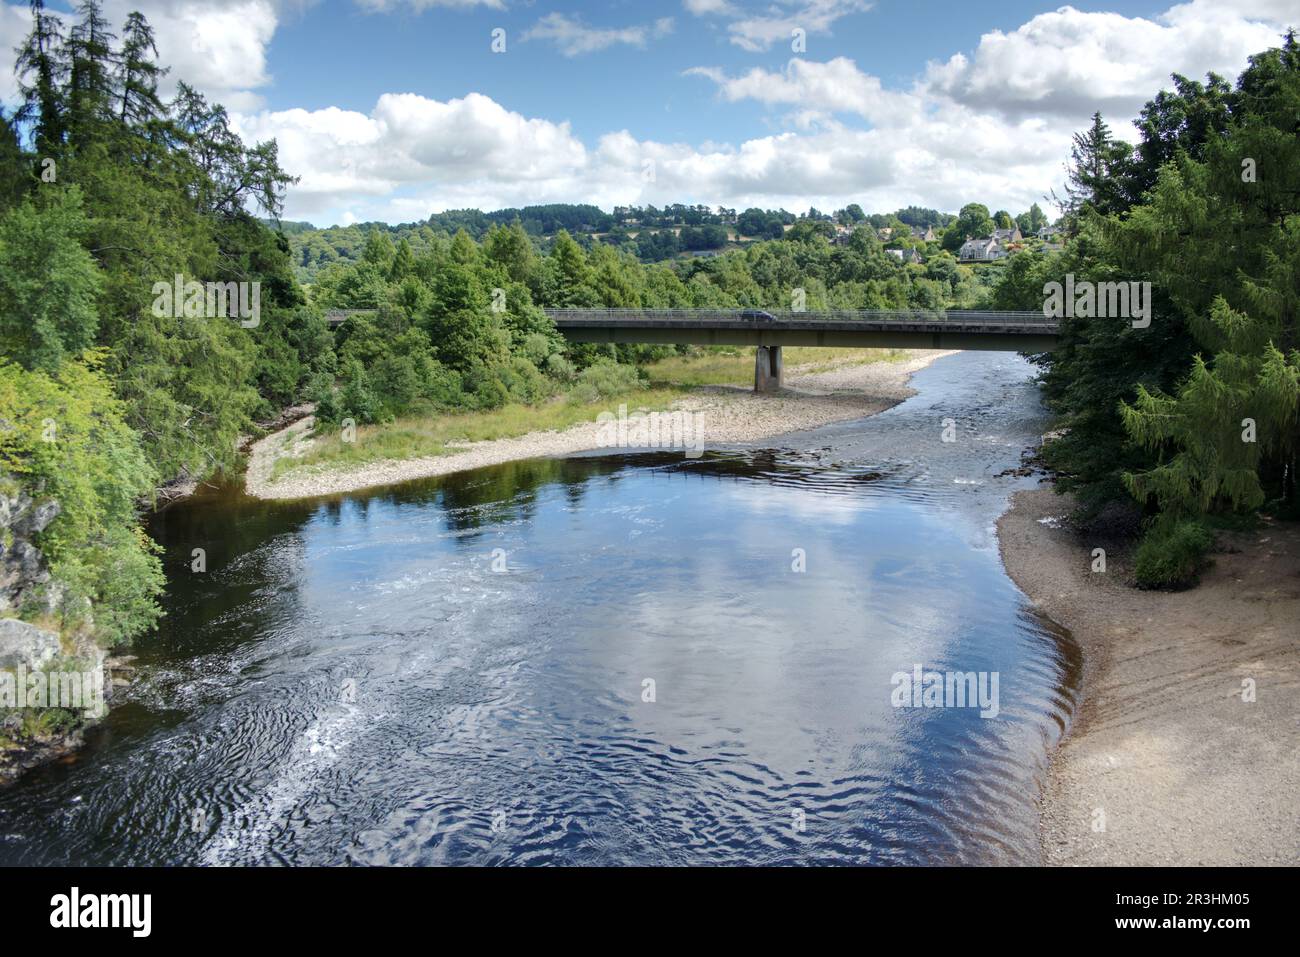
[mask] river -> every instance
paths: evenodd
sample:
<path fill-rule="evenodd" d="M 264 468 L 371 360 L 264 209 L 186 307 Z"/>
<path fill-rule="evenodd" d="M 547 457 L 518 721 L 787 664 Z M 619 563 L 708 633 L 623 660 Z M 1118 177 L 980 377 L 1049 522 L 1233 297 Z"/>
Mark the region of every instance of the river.
<path fill-rule="evenodd" d="M 170 584 L 163 627 L 136 647 L 138 674 L 76 759 L 38 769 L 0 794 L 0 864 L 832 864 L 1040 862 L 1036 800 L 1048 753 L 1070 718 L 1080 655 L 1070 637 L 1035 615 L 1002 569 L 993 526 L 1013 490 L 1033 481 L 1008 475 L 1046 424 L 1030 364 L 1009 354 L 964 353 L 940 359 L 912 379 L 918 395 L 873 418 L 782 437 L 765 449 L 600 455 L 520 462 L 323 501 L 267 504 L 226 488 L 179 503 L 156 515 L 152 531 L 165 548 Z M 894 675 L 924 670 L 997 674 L 997 716 L 976 707 L 896 707 Z M 205 549 L 206 572 L 190 571 L 196 548 Z"/>

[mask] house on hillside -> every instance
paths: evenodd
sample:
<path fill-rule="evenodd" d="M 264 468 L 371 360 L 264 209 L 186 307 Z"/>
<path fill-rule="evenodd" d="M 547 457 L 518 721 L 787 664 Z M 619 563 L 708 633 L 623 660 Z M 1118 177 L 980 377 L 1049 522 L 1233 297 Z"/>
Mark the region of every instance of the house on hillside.
<path fill-rule="evenodd" d="M 1046 242 L 1057 239 L 1063 235 L 1061 228 L 1057 226 L 1046 225 L 1039 229 L 1037 233 L 1037 237 Z"/>
<path fill-rule="evenodd" d="M 913 235 L 918 239 L 925 242 L 931 242 L 935 240 L 935 234 L 932 226 L 927 225 L 923 227 L 913 227 Z"/>
<path fill-rule="evenodd" d="M 1022 234 L 1018 227 L 1013 225 L 1011 229 L 995 229 L 992 235 L 992 239 L 1003 245 L 1013 242 L 1020 242 L 1023 238 Z"/>
<path fill-rule="evenodd" d="M 958 257 L 961 262 L 990 262 L 1005 258 L 1009 255 L 1008 251 L 995 237 L 979 238 L 972 238 L 968 237 L 965 243 L 960 247 Z"/>

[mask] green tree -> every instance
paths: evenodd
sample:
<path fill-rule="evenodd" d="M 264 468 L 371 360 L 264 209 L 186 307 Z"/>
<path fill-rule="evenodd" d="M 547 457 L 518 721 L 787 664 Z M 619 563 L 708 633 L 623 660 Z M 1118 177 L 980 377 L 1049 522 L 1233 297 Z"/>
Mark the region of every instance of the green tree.
<path fill-rule="evenodd" d="M 1059 201 L 1066 216 L 1073 222 L 1086 211 L 1107 215 L 1123 212 L 1130 206 L 1133 198 L 1128 195 L 1132 165 L 1132 146 L 1115 138 L 1100 114 L 1095 112 L 1091 126 L 1087 130 L 1074 135 L 1068 165 L 1064 199 Z"/>
<path fill-rule="evenodd" d="M 1016 217 L 1016 224 L 1020 229 L 1023 235 L 1027 237 L 1035 234 L 1049 223 L 1047 217 L 1039 205 L 1035 202 L 1028 211 Z"/>
<path fill-rule="evenodd" d="M 1168 523 L 1222 509 L 1253 509 L 1267 500 L 1266 480 L 1281 480 L 1273 491 L 1292 507 L 1296 498 L 1294 472 L 1300 444 L 1300 225 L 1300 139 L 1294 132 L 1294 117 L 1300 114 L 1300 47 L 1291 35 L 1282 49 L 1254 59 L 1238 87 L 1260 80 L 1254 104 L 1225 134 L 1206 143 L 1203 163 L 1187 158 L 1161 171 L 1149 203 L 1120 227 L 1127 253 L 1149 267 L 1156 279 L 1176 286 L 1175 300 L 1200 348 L 1186 377 L 1172 394 L 1144 387 L 1124 409 L 1124 424 L 1135 441 L 1159 455 L 1157 465 L 1126 477 L 1131 491 L 1142 500 L 1153 499 Z M 1247 160 L 1268 172 L 1253 183 L 1241 173 Z M 1211 248 L 1184 257 L 1167 238 L 1177 236 L 1179 249 L 1204 243 Z"/>
<path fill-rule="evenodd" d="M 114 36 L 97 0 L 80 0 L 76 9 L 78 19 L 71 29 L 64 51 L 68 61 L 67 110 L 66 120 L 70 142 L 75 146 L 79 146 L 98 134 L 100 124 L 110 119 L 115 93 L 116 57 L 113 47 Z"/>
<path fill-rule="evenodd" d="M 593 277 L 586 255 L 566 230 L 561 230 L 555 237 L 550 254 L 547 258 L 544 296 L 547 304 L 555 307 L 594 306 L 601 304 L 600 298 L 593 286 Z"/>
<path fill-rule="evenodd" d="M 158 82 L 168 71 L 157 66 L 158 53 L 153 30 L 143 15 L 138 12 L 130 12 L 123 29 L 123 44 L 120 57 L 120 75 L 118 83 L 120 93 L 119 122 L 138 127 L 147 127 L 159 122 L 166 112 L 157 92 Z"/>
<path fill-rule="evenodd" d="M 1132 495 L 1149 515 L 1149 529 L 1137 556 L 1136 577 L 1147 585 L 1179 584 L 1193 576 L 1209 539 L 1200 524 L 1208 513 L 1250 510 L 1272 501 L 1282 511 L 1295 511 L 1300 365 L 1296 328 L 1300 288 L 1300 146 L 1294 123 L 1300 112 L 1300 50 L 1291 34 L 1280 48 L 1256 55 L 1236 83 L 1229 123 L 1206 122 L 1199 148 L 1175 148 L 1140 205 L 1103 215 L 1104 200 L 1079 221 L 1080 229 L 1065 251 L 997 292 L 1015 299 L 1017 287 L 1029 294 L 1038 279 L 1060 281 L 1067 272 L 1085 281 L 1150 282 L 1150 326 L 1136 329 L 1125 318 L 1065 318 L 1057 350 L 1044 358 L 1044 388 L 1063 434 L 1044 445 L 1044 459 L 1064 474 L 1058 488 L 1077 491 L 1088 511 Z M 1098 195 L 1122 196 L 1124 187 L 1109 183 L 1110 173 L 1092 198 L 1081 200 L 1082 210 Z M 1018 256 L 1004 273 L 1010 281 L 1020 273 Z"/>
<path fill-rule="evenodd" d="M 64 41 L 59 18 L 47 12 L 43 0 L 30 0 L 33 29 L 17 52 L 15 69 L 23 102 L 18 112 L 18 121 L 34 125 L 36 150 L 43 157 L 53 156 L 61 150 L 65 134 L 64 120 L 65 102 L 62 84 L 68 71 L 62 48 Z"/>
<path fill-rule="evenodd" d="M 93 343 L 98 322 L 96 299 L 102 282 L 94 260 L 79 242 L 87 227 L 78 189 L 48 188 L 41 201 L 29 198 L 0 217 L 0 349 L 28 369 L 57 369 L 68 355 L 76 355 Z"/>

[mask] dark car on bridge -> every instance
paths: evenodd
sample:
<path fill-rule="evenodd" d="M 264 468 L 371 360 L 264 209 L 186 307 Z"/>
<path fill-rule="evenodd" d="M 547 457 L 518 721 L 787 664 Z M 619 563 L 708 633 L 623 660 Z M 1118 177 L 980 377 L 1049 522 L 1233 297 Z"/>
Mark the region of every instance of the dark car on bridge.
<path fill-rule="evenodd" d="M 748 309 L 740 312 L 740 318 L 746 320 L 771 322 L 775 321 L 775 317 L 769 313 L 765 311 L 753 309 Z"/>

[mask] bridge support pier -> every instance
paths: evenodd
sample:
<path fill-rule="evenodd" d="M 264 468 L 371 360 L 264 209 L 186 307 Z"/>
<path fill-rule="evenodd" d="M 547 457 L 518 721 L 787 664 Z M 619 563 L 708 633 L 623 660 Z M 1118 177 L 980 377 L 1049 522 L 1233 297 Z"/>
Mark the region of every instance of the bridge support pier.
<path fill-rule="evenodd" d="M 754 391 L 759 393 L 779 391 L 782 387 L 783 369 L 782 346 L 763 346 L 759 345 L 756 350 Z"/>

